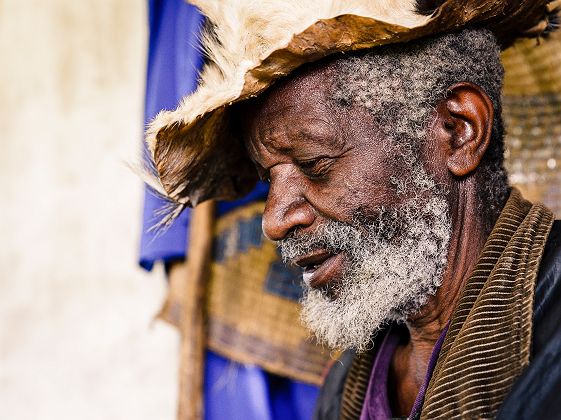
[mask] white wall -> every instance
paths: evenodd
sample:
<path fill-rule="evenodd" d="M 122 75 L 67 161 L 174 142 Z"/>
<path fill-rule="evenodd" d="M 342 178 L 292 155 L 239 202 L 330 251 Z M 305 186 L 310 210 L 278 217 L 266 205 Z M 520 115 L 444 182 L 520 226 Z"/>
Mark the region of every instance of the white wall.
<path fill-rule="evenodd" d="M 147 33 L 145 0 L 0 0 L 0 301 L 0 401 L 2 419 L 174 419 L 175 410 L 178 337 L 174 331 L 161 323 L 150 324 L 163 298 L 165 286 L 162 273 L 146 274 L 136 267 L 141 208 L 141 184 L 123 162 L 136 158 L 142 133 L 142 111 Z"/>

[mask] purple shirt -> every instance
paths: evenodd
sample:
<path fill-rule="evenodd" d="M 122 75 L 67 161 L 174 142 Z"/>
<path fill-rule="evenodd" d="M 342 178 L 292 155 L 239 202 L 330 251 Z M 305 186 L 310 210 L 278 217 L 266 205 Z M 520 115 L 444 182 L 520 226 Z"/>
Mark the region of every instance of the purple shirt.
<path fill-rule="evenodd" d="M 393 325 L 386 333 L 384 337 L 374 361 L 365 398 L 360 420 L 383 420 L 393 418 L 389 402 L 388 391 L 388 375 L 389 369 L 393 355 L 400 341 L 400 335 Z M 448 324 L 442 332 L 433 349 L 430 357 L 425 378 L 417 396 L 410 414 L 409 418 L 415 417 L 421 410 L 425 394 L 435 366 L 445 337 L 448 330 Z"/>

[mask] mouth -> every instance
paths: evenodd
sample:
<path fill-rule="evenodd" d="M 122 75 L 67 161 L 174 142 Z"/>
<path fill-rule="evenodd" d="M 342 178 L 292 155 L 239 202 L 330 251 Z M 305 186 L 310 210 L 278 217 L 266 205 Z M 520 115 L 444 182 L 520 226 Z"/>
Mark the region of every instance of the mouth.
<path fill-rule="evenodd" d="M 340 278 L 342 272 L 343 260 L 343 253 L 333 254 L 323 250 L 318 250 L 304 256 L 295 259 L 294 263 L 303 269 L 303 281 L 310 287 L 318 289 L 321 288 L 326 288 L 331 281 L 336 278 Z"/>

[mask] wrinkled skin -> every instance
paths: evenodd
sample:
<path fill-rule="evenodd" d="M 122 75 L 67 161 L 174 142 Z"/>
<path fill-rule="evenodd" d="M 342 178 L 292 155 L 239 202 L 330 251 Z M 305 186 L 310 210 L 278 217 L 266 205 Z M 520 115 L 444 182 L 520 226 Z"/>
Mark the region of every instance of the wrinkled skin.
<path fill-rule="evenodd" d="M 390 181 L 390 176 L 398 176 L 406 169 L 384 151 L 382 130 L 375 126 L 367 111 L 359 108 L 340 107 L 329 100 L 327 86 L 331 76 L 329 64 L 313 67 L 273 87 L 264 95 L 240 111 L 245 124 L 243 131 L 250 154 L 263 178 L 270 180 L 270 190 L 263 217 L 263 231 L 271 240 L 279 241 L 297 229 L 304 233 L 311 233 L 328 219 L 350 223 L 356 213 L 373 214 L 380 207 L 393 208 L 405 199 L 395 191 Z M 473 268 L 486 239 L 482 221 L 477 211 L 477 169 L 490 141 L 493 112 L 491 101 L 479 87 L 466 83 L 450 87 L 451 94 L 436 107 L 429 136 L 421 152 L 426 171 L 447 189 L 452 229 L 446 269 L 441 287 L 420 312 L 408 319 L 409 341 L 399 346 L 393 358 L 390 370 L 390 399 L 394 414 L 408 415 L 424 378 L 431 351 L 442 330 L 450 318 L 463 287 Z M 345 264 L 344 256 L 335 256 L 324 279 L 311 287 L 324 287 L 337 280 Z M 294 262 L 302 266 L 318 261 L 313 255 Z"/>

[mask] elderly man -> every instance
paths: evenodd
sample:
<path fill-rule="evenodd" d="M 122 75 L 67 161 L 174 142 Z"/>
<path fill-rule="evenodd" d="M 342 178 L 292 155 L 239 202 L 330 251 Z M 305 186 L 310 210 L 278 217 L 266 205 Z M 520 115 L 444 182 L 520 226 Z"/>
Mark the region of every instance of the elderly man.
<path fill-rule="evenodd" d="M 493 248 L 481 253 L 510 193 L 503 164 L 503 130 L 499 107 L 502 76 L 498 47 L 492 34 L 483 30 L 469 30 L 401 46 L 381 48 L 365 55 L 332 59 L 306 68 L 275 86 L 242 110 L 247 146 L 262 178 L 271 181 L 263 222 L 265 235 L 278 242 L 285 259 L 302 267 L 308 291 L 303 301 L 303 317 L 312 330 L 332 348 L 354 348 L 360 353 L 374 348 L 375 359 L 366 392 L 362 418 L 384 418 L 419 414 L 423 391 L 427 387 L 452 316 L 476 266 L 489 272 L 495 267 L 484 267 L 483 259 L 497 263 Z M 494 304 L 482 312 L 488 321 L 504 323 L 496 330 L 497 340 L 512 333 L 510 322 L 525 322 L 510 305 L 519 302 L 510 296 L 519 286 L 496 285 L 500 289 L 481 296 Z M 506 367 L 493 345 L 479 353 L 472 347 L 460 357 L 478 357 L 499 369 Z M 513 190 L 505 212 L 528 212 L 529 205 Z M 339 402 L 329 391 L 324 396 L 319 409 L 324 418 Z M 473 372 L 452 362 L 451 367 L 457 369 L 448 381 L 462 381 Z M 533 210 L 540 221 L 533 227 L 545 236 L 548 211 Z M 517 218 L 504 213 L 501 224 L 519 223 Z M 513 238 L 513 232 L 502 227 L 502 234 Z M 472 346 L 493 344 L 474 339 Z M 485 329 L 474 328 L 473 334 L 485 334 Z M 333 372 L 330 380 L 336 382 L 339 372 Z M 494 314 L 502 307 L 508 314 Z M 516 359 L 524 355 L 504 354 Z M 500 253 L 506 246 L 495 245 Z M 512 280 L 507 274 L 500 281 Z M 448 406 L 442 402 L 443 414 Z M 528 305 L 524 298 L 518 303 Z"/>
<path fill-rule="evenodd" d="M 285 260 L 301 267 L 307 289 L 303 302 L 303 319 L 329 347 L 346 350 L 327 376 L 316 412 L 317 418 L 451 418 L 529 417 L 558 414 L 559 402 L 555 396 L 561 381 L 561 336 L 555 327 L 561 319 L 554 297 L 559 295 L 560 229 L 548 208 L 530 203 L 508 185 L 503 163 L 503 125 L 501 115 L 502 69 L 499 50 L 522 32 L 531 33 L 551 27 L 554 11 L 543 2 L 538 13 L 535 2 L 504 2 L 499 11 L 489 2 L 416 2 L 417 16 L 408 16 L 395 27 L 391 14 L 375 18 L 360 8 L 372 21 L 359 20 L 357 10 L 338 14 L 331 20 L 323 18 L 293 37 L 288 46 L 271 51 L 257 66 L 246 71 L 240 92 L 225 91 L 216 103 L 205 102 L 209 92 L 201 92 L 181 115 L 167 114 L 156 121 L 150 134 L 155 161 L 165 190 L 182 207 L 207 198 L 239 193 L 251 176 L 247 154 L 261 177 L 271 183 L 263 219 L 263 230 L 270 239 L 277 241 Z M 516 15 L 527 27 L 511 29 Z M 220 12 L 210 6 L 205 12 L 216 19 Z M 478 21 L 478 29 L 455 29 Z M 227 136 L 231 137 L 227 147 L 218 145 Z M 227 73 L 231 63 L 221 65 L 223 74 Z M 224 42 L 219 24 L 215 35 Z M 215 63 L 227 56 L 214 54 Z M 271 80 L 291 73 L 273 85 Z M 238 70 L 248 63 L 240 58 Z M 207 75 L 208 84 L 219 82 Z M 430 15 L 428 23 L 417 17 Z"/>

